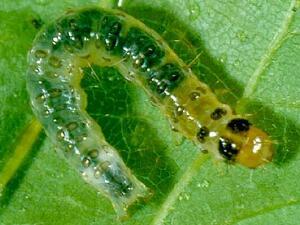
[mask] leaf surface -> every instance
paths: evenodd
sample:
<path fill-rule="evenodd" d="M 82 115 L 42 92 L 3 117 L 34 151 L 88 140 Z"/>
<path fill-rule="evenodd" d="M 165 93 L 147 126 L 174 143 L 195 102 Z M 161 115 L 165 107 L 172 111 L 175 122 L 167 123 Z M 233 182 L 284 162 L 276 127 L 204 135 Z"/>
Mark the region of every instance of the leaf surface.
<path fill-rule="evenodd" d="M 124 160 L 138 178 L 154 191 L 153 198 L 139 207 L 129 220 L 122 223 L 130 225 L 141 224 L 163 225 L 236 224 L 242 225 L 259 224 L 297 224 L 300 218 L 300 205 L 299 177 L 300 159 L 299 155 L 300 97 L 300 20 L 299 1 L 294 0 L 250 1 L 170 0 L 158 1 L 134 0 L 117 2 L 122 4 L 121 8 L 161 34 L 181 58 L 190 66 L 200 79 L 207 83 L 218 93 L 222 90 L 221 100 L 236 108 L 239 113 L 251 114 L 251 121 L 268 132 L 276 144 L 276 154 L 273 162 L 259 169 L 251 170 L 240 167 L 214 163 L 213 159 L 200 154 L 194 144 L 182 138 L 180 134 L 172 132 L 167 120 L 151 102 L 141 88 L 130 83 L 114 70 L 94 66 L 85 70 L 86 75 L 82 84 L 88 95 L 88 111 L 102 127 L 108 141 L 118 149 Z M 100 225 L 120 224 L 109 201 L 84 182 L 78 174 L 54 151 L 54 147 L 42 133 L 3 194 L 0 209 L 0 225 L 31 224 L 62 224 Z M 108 7 L 117 5 L 114 1 L 90 1 L 3 0 L 0 7 L 0 66 L 1 70 L 0 83 L 0 145 L 0 172 L 12 155 L 20 138 L 28 135 L 24 129 L 33 117 L 25 87 L 26 55 L 40 26 L 48 23 L 67 10 L 80 6 L 97 5 Z"/>

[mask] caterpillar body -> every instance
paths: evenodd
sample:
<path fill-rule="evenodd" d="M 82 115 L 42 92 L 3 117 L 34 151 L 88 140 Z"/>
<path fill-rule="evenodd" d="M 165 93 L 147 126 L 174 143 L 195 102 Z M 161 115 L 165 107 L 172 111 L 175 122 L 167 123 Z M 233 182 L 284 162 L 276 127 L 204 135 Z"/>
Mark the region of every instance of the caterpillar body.
<path fill-rule="evenodd" d="M 47 134 L 53 142 L 57 144 L 71 164 L 79 170 L 86 181 L 104 193 L 112 202 L 119 216 L 124 216 L 128 207 L 139 199 L 147 196 L 149 192 L 145 185 L 136 178 L 125 165 L 115 149 L 106 142 L 99 125 L 86 113 L 87 97 L 79 85 L 83 75 L 82 68 L 95 64 L 103 67 L 108 66 L 114 67 L 124 76 L 142 87 L 150 96 L 154 97 L 159 107 L 170 119 L 174 127 L 186 137 L 195 142 L 200 148 L 208 151 L 218 159 L 233 162 L 237 162 L 247 167 L 254 168 L 271 160 L 273 154 L 271 141 L 266 133 L 251 125 L 249 121 L 238 115 L 234 114 L 228 105 L 220 103 L 207 85 L 198 80 L 185 63 L 181 60 L 158 34 L 137 20 L 121 11 L 96 8 L 85 8 L 70 12 L 43 28 L 36 37 L 28 57 L 29 65 L 27 77 L 27 86 L 34 112 L 43 125 Z"/>

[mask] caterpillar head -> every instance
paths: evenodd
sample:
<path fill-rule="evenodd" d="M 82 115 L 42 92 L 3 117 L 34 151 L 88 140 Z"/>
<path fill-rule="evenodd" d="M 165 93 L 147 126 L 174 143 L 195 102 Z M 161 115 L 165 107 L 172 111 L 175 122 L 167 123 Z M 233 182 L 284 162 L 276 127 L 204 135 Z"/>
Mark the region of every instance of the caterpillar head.
<path fill-rule="evenodd" d="M 251 125 L 248 120 L 240 118 L 233 119 L 227 124 L 226 131 L 223 136 L 219 138 L 219 152 L 225 159 L 239 163 L 244 166 L 251 168 L 255 168 L 261 165 L 271 161 L 273 154 L 272 142 L 267 134 L 263 131 Z"/>

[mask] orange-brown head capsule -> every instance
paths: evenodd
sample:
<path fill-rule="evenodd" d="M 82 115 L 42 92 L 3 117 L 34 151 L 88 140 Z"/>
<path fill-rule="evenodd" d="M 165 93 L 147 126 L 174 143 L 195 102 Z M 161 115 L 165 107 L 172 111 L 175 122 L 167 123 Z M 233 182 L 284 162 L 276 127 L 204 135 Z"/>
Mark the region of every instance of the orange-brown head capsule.
<path fill-rule="evenodd" d="M 251 168 L 255 168 L 272 160 L 273 152 L 272 143 L 267 134 L 261 130 L 255 127 L 250 127 L 250 128 L 247 132 L 245 141 L 242 145 L 235 159 L 236 161 L 237 162 L 247 167 Z"/>
<path fill-rule="evenodd" d="M 267 134 L 261 130 L 251 125 L 248 120 L 240 118 L 235 118 L 230 121 L 227 125 L 227 130 L 224 134 L 219 140 L 219 153 L 227 160 L 240 163 L 240 164 L 249 168 L 255 168 L 263 164 L 271 161 L 273 153 L 272 143 Z"/>

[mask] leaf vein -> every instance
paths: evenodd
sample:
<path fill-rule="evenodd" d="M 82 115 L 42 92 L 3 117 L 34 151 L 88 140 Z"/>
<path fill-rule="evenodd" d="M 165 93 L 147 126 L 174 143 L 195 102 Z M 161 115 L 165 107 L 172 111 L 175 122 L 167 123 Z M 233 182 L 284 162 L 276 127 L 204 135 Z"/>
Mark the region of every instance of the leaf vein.
<path fill-rule="evenodd" d="M 294 9 L 298 6 L 297 4 L 297 0 L 292 0 L 289 9 L 287 10 L 287 14 L 281 26 L 271 42 L 267 50 L 263 55 L 256 69 L 249 79 L 249 81 L 245 87 L 243 97 L 241 98 L 249 98 L 254 92 L 256 88 L 259 79 L 267 68 L 271 65 L 272 61 L 272 57 L 274 56 L 277 51 L 287 39 L 289 33 L 288 31 L 293 20 L 295 14 L 295 10 Z"/>
<path fill-rule="evenodd" d="M 153 220 L 151 224 L 154 225 L 162 225 L 164 222 L 164 220 L 167 216 L 173 205 L 180 194 L 184 189 L 190 182 L 192 178 L 193 177 L 198 173 L 200 169 L 207 160 L 208 156 L 202 153 L 199 153 L 196 158 L 192 161 L 190 165 L 183 174 L 180 178 L 178 182 L 176 183 L 164 202 L 161 206 Z"/>
<path fill-rule="evenodd" d="M 298 199 L 296 200 L 288 201 L 280 204 L 274 205 L 269 206 L 258 210 L 247 213 L 244 214 L 237 217 L 233 220 L 232 220 L 228 223 L 226 223 L 227 225 L 236 224 L 244 220 L 248 220 L 247 219 L 256 217 L 262 215 L 267 214 L 273 211 L 274 211 L 288 207 L 298 205 L 300 204 L 300 199 Z M 225 224 L 224 221 L 219 224 Z"/>

